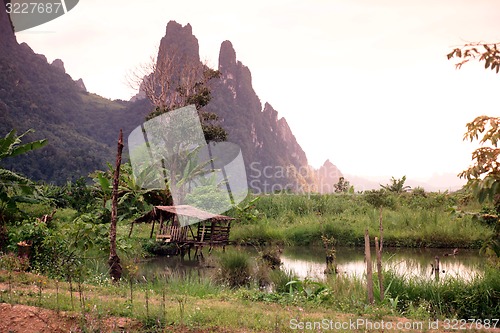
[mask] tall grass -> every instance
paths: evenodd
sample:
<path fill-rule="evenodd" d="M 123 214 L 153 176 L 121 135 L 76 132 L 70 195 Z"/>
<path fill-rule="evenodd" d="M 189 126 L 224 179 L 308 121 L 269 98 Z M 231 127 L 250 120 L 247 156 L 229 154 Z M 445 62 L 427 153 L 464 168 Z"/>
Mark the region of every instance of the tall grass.
<path fill-rule="evenodd" d="M 321 245 L 321 235 L 334 236 L 339 245 L 363 245 L 364 230 L 368 228 L 371 235 L 378 235 L 379 210 L 370 205 L 361 194 L 351 195 L 298 195 L 282 194 L 262 196 L 255 204 L 255 210 L 259 215 L 259 219 L 247 220 L 239 220 L 232 229 L 231 237 L 233 241 L 242 244 L 267 244 L 277 242 L 292 245 Z M 479 248 L 484 240 L 494 232 L 492 227 L 473 219 L 471 215 L 453 213 L 459 200 L 454 196 L 444 193 L 432 193 L 421 196 L 406 194 L 394 197 L 395 207 L 383 209 L 384 237 L 385 245 L 390 246 L 417 247 L 468 247 Z"/>
<path fill-rule="evenodd" d="M 385 272 L 384 280 L 387 288 L 387 297 L 398 300 L 397 306 L 401 313 L 407 314 L 417 308 L 427 311 L 430 317 L 447 317 L 451 316 L 459 318 L 496 318 L 500 312 L 500 275 L 496 269 L 488 269 L 483 276 L 475 277 L 472 281 L 468 282 L 457 278 L 451 278 L 438 282 L 424 279 L 403 277 L 391 272 Z"/>
<path fill-rule="evenodd" d="M 315 317 L 331 316 L 333 311 L 380 318 L 391 315 L 422 319 L 433 318 L 493 318 L 500 313 L 500 275 L 497 270 L 492 269 L 468 282 L 452 279 L 445 279 L 439 282 L 402 277 L 390 272 L 385 272 L 386 299 L 371 307 L 366 303 L 366 283 L 363 278 L 340 275 L 329 275 L 324 281 L 300 280 L 290 271 L 272 270 L 269 274 L 273 286 L 272 290 L 263 290 L 255 283 L 247 283 L 257 278 L 247 256 L 236 250 L 218 254 L 220 263 L 219 277 L 226 276 L 225 282 L 219 283 L 210 276 L 193 271 L 189 273 L 173 272 L 157 275 L 148 279 L 134 277 L 119 284 L 105 283 L 73 285 L 75 296 L 74 305 L 68 283 L 26 273 L 10 274 L 6 271 L 0 271 L 0 283 L 9 283 L 9 290 L 0 291 L 0 302 L 28 304 L 63 311 L 76 311 L 82 314 L 82 325 L 88 328 L 99 327 L 103 319 L 111 315 L 135 318 L 143 324 L 142 331 L 162 332 L 169 322 L 173 331 L 179 325 L 193 328 L 228 327 L 243 327 L 249 330 L 275 331 L 277 315 L 288 320 L 297 314 L 309 315 L 316 312 Z M 232 285 L 227 281 L 242 282 L 243 288 Z M 280 323 L 280 328 L 286 331 L 286 324 Z"/>
<path fill-rule="evenodd" d="M 232 288 L 243 286 L 249 286 L 251 281 L 252 273 L 252 264 L 249 255 L 244 252 L 231 249 L 231 250 L 219 254 L 219 259 L 218 280 Z"/>

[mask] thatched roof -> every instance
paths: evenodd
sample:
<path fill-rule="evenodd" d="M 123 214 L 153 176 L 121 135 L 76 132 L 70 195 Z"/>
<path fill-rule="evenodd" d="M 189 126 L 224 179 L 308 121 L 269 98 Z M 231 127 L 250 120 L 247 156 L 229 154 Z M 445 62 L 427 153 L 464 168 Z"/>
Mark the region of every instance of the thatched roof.
<path fill-rule="evenodd" d="M 211 220 L 209 219 L 218 220 L 234 220 L 234 218 L 222 215 L 216 214 L 211 213 L 197 208 L 189 205 L 178 205 L 174 206 L 156 206 L 153 208 L 181 216 L 191 217 L 196 218 L 202 220 Z"/>

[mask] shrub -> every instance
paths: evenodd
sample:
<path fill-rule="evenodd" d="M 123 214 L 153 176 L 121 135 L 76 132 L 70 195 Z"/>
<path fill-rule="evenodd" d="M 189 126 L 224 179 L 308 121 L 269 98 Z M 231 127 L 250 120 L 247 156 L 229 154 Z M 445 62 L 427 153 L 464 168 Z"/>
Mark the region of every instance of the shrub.
<path fill-rule="evenodd" d="M 26 271 L 29 267 L 29 259 L 25 257 L 19 257 L 15 254 L 11 252 L 6 254 L 0 255 L 0 269 L 4 269 L 10 271 Z"/>
<path fill-rule="evenodd" d="M 218 262 L 219 266 L 218 273 L 218 279 L 223 283 L 233 288 L 243 286 L 247 286 L 250 284 L 252 273 L 252 267 L 250 257 L 246 253 L 235 250 L 231 250 L 220 254 Z"/>

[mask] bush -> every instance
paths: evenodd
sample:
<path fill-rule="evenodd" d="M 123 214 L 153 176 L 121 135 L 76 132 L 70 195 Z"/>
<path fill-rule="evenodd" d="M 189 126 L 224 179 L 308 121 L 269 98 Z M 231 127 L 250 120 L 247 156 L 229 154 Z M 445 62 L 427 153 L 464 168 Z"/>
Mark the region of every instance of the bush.
<path fill-rule="evenodd" d="M 29 259 L 25 257 L 19 257 L 15 254 L 11 252 L 6 254 L 0 255 L 0 269 L 2 269 L 10 271 L 27 271 L 29 267 Z"/>
<path fill-rule="evenodd" d="M 243 286 L 247 286 L 250 284 L 252 273 L 251 259 L 246 253 L 235 250 L 231 250 L 220 254 L 218 262 L 219 266 L 218 273 L 218 278 L 222 283 L 226 284 L 232 288 Z"/>
<path fill-rule="evenodd" d="M 270 272 L 269 276 L 272 282 L 274 292 L 279 293 L 288 293 L 291 287 L 287 284 L 291 281 L 299 279 L 298 278 L 294 272 L 290 270 L 286 270 L 278 269 L 279 270 L 274 270 Z"/>

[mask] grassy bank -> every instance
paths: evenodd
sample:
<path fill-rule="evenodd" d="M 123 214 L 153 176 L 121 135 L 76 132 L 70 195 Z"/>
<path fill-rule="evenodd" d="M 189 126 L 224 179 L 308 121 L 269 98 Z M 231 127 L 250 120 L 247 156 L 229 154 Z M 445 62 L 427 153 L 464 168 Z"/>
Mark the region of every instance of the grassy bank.
<path fill-rule="evenodd" d="M 299 195 L 275 194 L 260 197 L 252 206 L 250 215 L 234 214 L 240 218 L 231 231 L 232 240 L 241 244 L 259 244 L 276 242 L 291 245 L 320 245 L 322 234 L 335 238 L 338 245 L 363 245 L 364 230 L 368 228 L 371 235 L 378 235 L 379 210 L 368 202 L 364 194 Z M 477 212 L 483 208 L 476 203 L 466 200 L 458 194 L 452 195 L 445 193 L 428 193 L 422 194 L 405 193 L 390 196 L 389 206 L 383 208 L 384 239 L 386 246 L 417 247 L 452 247 L 479 248 L 484 240 L 492 235 L 494 229 L 475 215 L 466 212 Z"/>
<path fill-rule="evenodd" d="M 128 331 L 153 332 L 188 330 L 195 332 L 289 332 L 291 320 L 302 322 L 320 321 L 325 318 L 339 322 L 362 319 L 371 321 L 412 322 L 451 318 L 494 318 L 500 312 L 500 276 L 497 270 L 492 270 L 470 282 L 449 280 L 438 283 L 432 281 L 408 280 L 387 272 L 384 277 L 386 292 L 385 300 L 376 299 L 375 304 L 368 305 L 366 299 L 366 285 L 362 279 L 331 275 L 324 281 L 300 280 L 287 272 L 265 269 L 261 266 L 249 266 L 248 258 L 237 251 L 213 254 L 211 258 L 218 268 L 213 275 L 187 274 L 176 272 L 167 272 L 146 280 L 141 276 L 134 275 L 134 268 L 127 265 L 125 278 L 118 284 L 111 283 L 108 278 L 96 279 L 94 274 L 73 278 L 71 282 L 52 279 L 39 275 L 9 270 L 0 270 L 0 303 L 25 304 L 60 311 L 70 311 L 79 317 L 82 331 L 97 332 L 108 317 L 123 317 L 134 319 L 124 329 Z M 263 279 L 267 279 L 274 286 L 272 291 L 259 288 Z M 364 332 L 365 328 L 355 329 L 350 328 L 337 331 L 352 332 Z M 368 330 L 373 333 L 384 330 Z M 417 329 L 408 331 L 421 332 Z"/>
<path fill-rule="evenodd" d="M 270 269 L 259 252 L 257 260 L 251 260 L 241 251 L 228 249 L 226 253 L 213 252 L 206 263 L 216 267 L 212 275 L 184 274 L 168 269 L 146 280 L 138 271 L 136 264 L 156 242 L 149 240 L 151 225 L 141 224 L 136 226 L 131 238 L 127 238 L 130 218 L 121 220 L 118 226 L 118 250 L 125 272 L 120 284 L 111 284 L 104 264 L 109 253 L 108 222 L 104 210 L 82 213 L 70 208 L 59 208 L 50 223 L 41 223 L 35 218 L 53 210 L 48 204 L 26 205 L 27 218 L 9 224 L 9 240 L 5 253 L 0 256 L 0 302 L 32 305 L 60 311 L 71 311 L 81 316 L 82 331 L 98 331 L 104 317 L 128 317 L 140 324 L 142 332 L 154 332 L 186 330 L 241 332 L 290 332 L 290 319 L 305 322 L 325 318 L 340 321 L 358 319 L 407 321 L 449 318 L 493 318 L 500 310 L 500 275 L 493 269 L 471 281 L 449 280 L 439 283 L 401 278 L 387 271 L 384 282 L 388 297 L 369 306 L 366 300 L 366 287 L 364 279 L 330 275 L 325 281 L 301 280 L 289 272 Z M 306 246 L 322 246 L 321 235 L 336 238 L 336 245 L 362 245 L 365 227 L 374 236 L 378 235 L 380 210 L 368 199 L 367 194 L 303 195 L 276 194 L 247 199 L 248 208 L 227 213 L 238 219 L 232 224 L 231 241 L 247 245 L 279 243 Z M 413 192 L 387 196 L 382 210 L 385 246 L 426 247 L 478 247 L 494 233 L 491 221 L 471 212 L 491 212 L 491 207 L 483 207 L 461 194 Z M 31 264 L 29 268 L 16 258 L 17 247 L 23 240 L 31 243 Z M 32 273 L 17 272 L 25 269 Z M 350 328 L 343 331 L 357 331 Z"/>

